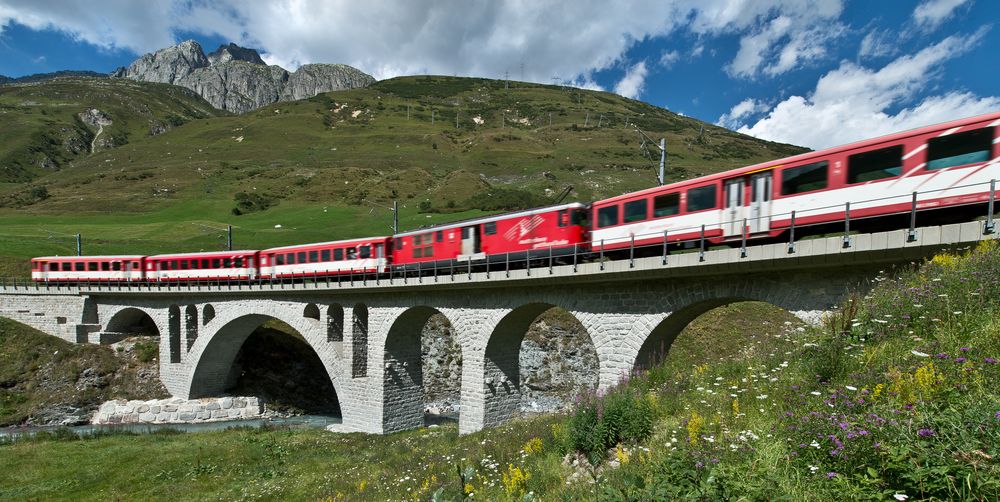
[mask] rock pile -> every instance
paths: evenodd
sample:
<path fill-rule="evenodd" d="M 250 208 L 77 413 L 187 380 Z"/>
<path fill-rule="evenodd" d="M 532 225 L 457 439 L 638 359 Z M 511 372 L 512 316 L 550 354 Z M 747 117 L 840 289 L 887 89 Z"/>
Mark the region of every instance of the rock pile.
<path fill-rule="evenodd" d="M 114 400 L 103 403 L 91 420 L 91 424 L 148 423 L 194 423 L 259 418 L 265 416 L 265 409 L 257 397 L 221 397 L 190 400 L 174 398 L 144 401 L 136 400 Z"/>

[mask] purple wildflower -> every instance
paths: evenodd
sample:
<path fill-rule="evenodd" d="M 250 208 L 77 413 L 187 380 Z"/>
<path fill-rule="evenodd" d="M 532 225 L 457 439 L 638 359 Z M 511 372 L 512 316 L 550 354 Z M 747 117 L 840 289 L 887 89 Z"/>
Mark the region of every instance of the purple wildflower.
<path fill-rule="evenodd" d="M 997 359 L 990 357 L 986 357 L 984 360 L 985 363 L 994 364 L 998 363 L 999 362 Z"/>
<path fill-rule="evenodd" d="M 828 479 L 832 479 L 836 477 L 838 474 L 835 472 L 828 472 L 827 471 L 826 476 Z"/>
<path fill-rule="evenodd" d="M 971 350 L 971 348 L 967 347 L 963 347 L 959 349 L 959 350 L 963 352 L 967 352 Z"/>
<path fill-rule="evenodd" d="M 945 359 L 949 357 L 947 353 L 939 353 L 934 356 L 934 357 L 940 359 Z"/>
<path fill-rule="evenodd" d="M 966 358 L 963 357 L 959 357 L 955 359 L 955 362 L 959 363 L 963 363 L 966 362 Z"/>
<path fill-rule="evenodd" d="M 927 438 L 931 437 L 936 436 L 936 434 L 932 429 L 926 428 L 922 428 L 918 430 L 918 436 L 922 438 Z"/>
<path fill-rule="evenodd" d="M 1000 411 L 999 411 L 995 413 L 995 418 L 999 420 L 1000 420 Z"/>

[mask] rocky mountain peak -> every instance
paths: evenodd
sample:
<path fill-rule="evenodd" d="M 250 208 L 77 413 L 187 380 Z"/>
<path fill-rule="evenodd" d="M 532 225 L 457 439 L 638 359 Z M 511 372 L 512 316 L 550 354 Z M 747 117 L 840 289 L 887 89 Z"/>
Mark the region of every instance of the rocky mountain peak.
<path fill-rule="evenodd" d="M 213 65 L 230 61 L 243 61 L 254 64 L 262 65 L 266 65 L 256 50 L 238 46 L 234 43 L 229 43 L 228 45 L 224 44 L 219 46 L 219 48 L 208 55 L 207 58 L 210 64 Z"/>
<path fill-rule="evenodd" d="M 256 50 L 241 47 L 233 43 L 221 45 L 217 50 L 206 56 L 200 44 L 191 39 L 177 45 L 144 55 L 125 68 L 119 68 L 110 76 L 141 81 L 156 82 L 178 85 L 194 91 L 217 108 L 237 113 L 243 113 L 279 101 L 287 101 L 308 98 L 323 92 L 365 87 L 375 82 L 374 78 L 350 66 L 338 64 L 307 64 L 291 74 L 277 65 L 267 66 Z"/>

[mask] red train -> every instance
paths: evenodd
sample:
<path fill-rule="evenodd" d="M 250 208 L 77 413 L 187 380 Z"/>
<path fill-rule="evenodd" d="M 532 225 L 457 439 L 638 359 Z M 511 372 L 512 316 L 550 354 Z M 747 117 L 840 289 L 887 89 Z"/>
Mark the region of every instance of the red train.
<path fill-rule="evenodd" d="M 440 269 L 538 258 L 593 253 L 697 239 L 719 242 L 776 237 L 794 226 L 814 226 L 844 221 L 848 209 L 852 219 L 877 219 L 910 212 L 915 203 L 919 210 L 962 208 L 989 200 L 995 179 L 1000 178 L 1000 112 L 908 131 L 596 201 L 590 205 L 572 203 L 474 219 L 400 233 L 390 237 L 374 237 L 281 247 L 258 251 L 236 251 L 149 256 L 44 257 L 32 259 L 32 279 L 44 282 L 169 282 L 229 280 L 241 281 L 327 277 L 342 274 Z"/>

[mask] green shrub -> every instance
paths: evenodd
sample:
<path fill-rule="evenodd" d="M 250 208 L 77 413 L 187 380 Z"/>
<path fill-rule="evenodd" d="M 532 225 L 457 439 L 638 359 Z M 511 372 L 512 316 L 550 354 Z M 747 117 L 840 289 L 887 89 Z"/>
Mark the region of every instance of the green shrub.
<path fill-rule="evenodd" d="M 582 399 L 569 422 L 569 437 L 571 448 L 584 454 L 592 464 L 600 463 L 608 450 L 618 444 L 643 441 L 652 434 L 655 412 L 654 404 L 650 398 L 628 388 L 618 388 L 603 396 L 589 396 Z"/>
<path fill-rule="evenodd" d="M 147 363 L 154 361 L 158 356 L 159 348 L 157 343 L 149 341 L 143 341 L 135 344 L 134 348 L 137 358 L 140 362 Z"/>

